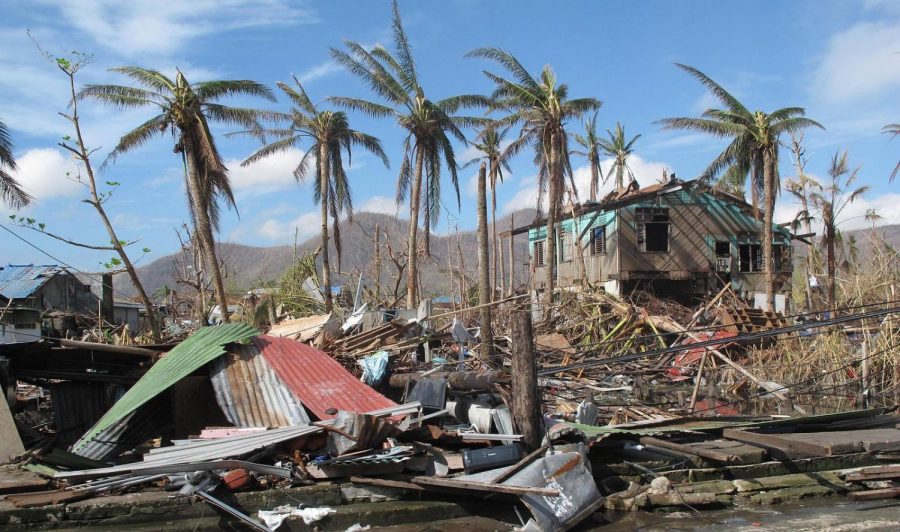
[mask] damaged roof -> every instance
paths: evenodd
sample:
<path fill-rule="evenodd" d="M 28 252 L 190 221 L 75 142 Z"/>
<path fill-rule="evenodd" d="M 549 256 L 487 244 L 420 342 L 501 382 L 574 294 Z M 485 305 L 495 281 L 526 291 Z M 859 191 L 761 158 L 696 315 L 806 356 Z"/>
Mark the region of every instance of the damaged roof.
<path fill-rule="evenodd" d="M 96 424 L 73 445 L 74 452 L 86 446 L 99 434 L 123 420 L 128 418 L 140 407 L 200 367 L 225 353 L 225 345 L 246 340 L 260 333 L 253 327 L 242 322 L 202 328 L 164 355 L 162 359 L 151 367 L 144 376 L 117 401 Z"/>
<path fill-rule="evenodd" d="M 253 337 L 253 343 L 260 351 L 272 369 L 310 411 L 322 420 L 334 418 L 325 412 L 331 408 L 356 412 L 361 412 L 396 407 L 395 403 L 363 383 L 345 369 L 339 363 L 326 353 L 310 346 L 288 338 L 267 336 Z"/>

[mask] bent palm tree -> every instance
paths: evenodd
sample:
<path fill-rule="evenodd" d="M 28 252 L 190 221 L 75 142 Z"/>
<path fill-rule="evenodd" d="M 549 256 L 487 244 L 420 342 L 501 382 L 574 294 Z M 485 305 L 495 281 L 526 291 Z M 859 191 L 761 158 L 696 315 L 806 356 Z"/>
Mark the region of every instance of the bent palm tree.
<path fill-rule="evenodd" d="M 500 257 L 500 249 L 496 221 L 497 197 L 497 186 L 498 182 L 502 183 L 504 178 L 503 171 L 512 172 L 508 162 L 512 155 L 503 146 L 505 137 L 510 127 L 499 129 L 493 124 L 488 124 L 477 136 L 472 145 L 481 155 L 464 164 L 462 169 L 483 162 L 487 165 L 487 177 L 491 192 L 491 210 L 493 273 L 494 283 L 503 283 L 503 275 L 498 272 L 498 257 Z"/>
<path fill-rule="evenodd" d="M 516 154 L 528 145 L 534 153 L 534 161 L 538 169 L 539 198 L 537 207 L 540 212 L 545 192 L 548 198 L 547 235 L 546 302 L 551 302 L 554 288 L 556 256 L 556 240 L 554 231 L 566 188 L 566 178 L 572 176 L 565 121 L 582 117 L 585 113 L 598 109 L 602 103 L 595 98 L 568 99 L 568 85 L 559 84 L 551 67 L 545 66 L 538 79 L 534 78 L 511 53 L 498 48 L 481 48 L 471 52 L 466 56 L 486 58 L 496 62 L 510 72 L 515 81 L 484 71 L 485 75 L 496 85 L 489 105 L 511 113 L 497 121 L 498 128 L 522 123 L 519 136 L 508 148 L 509 154 Z"/>
<path fill-rule="evenodd" d="M 180 70 L 174 80 L 155 70 L 138 67 L 119 67 L 110 70 L 123 74 L 142 87 L 111 85 L 88 85 L 78 93 L 79 98 L 89 98 L 110 104 L 118 108 L 134 108 L 149 107 L 159 110 L 158 114 L 124 135 L 106 161 L 113 161 L 120 155 L 144 144 L 153 137 L 169 131 L 176 140 L 175 151 L 181 152 L 186 171 L 188 202 L 200 248 L 203 253 L 205 266 L 211 273 L 223 319 L 228 321 L 227 298 L 219 264 L 216 255 L 213 231 L 218 229 L 219 201 L 224 200 L 228 206 L 236 206 L 225 166 L 209 127 L 210 122 L 237 125 L 253 131 L 261 131 L 259 120 L 275 118 L 275 113 L 253 109 L 230 107 L 217 103 L 221 98 L 237 95 L 259 96 L 274 101 L 274 97 L 267 87 L 249 80 L 225 80 L 190 83 Z"/>
<path fill-rule="evenodd" d="M 624 174 L 627 173 L 633 182 L 635 179 L 633 172 L 628 164 L 628 159 L 632 154 L 634 150 L 633 145 L 641 137 L 640 133 L 627 142 L 624 127 L 617 121 L 615 131 L 606 130 L 610 139 L 600 139 L 599 142 L 601 149 L 605 154 L 613 158 L 613 162 L 608 174 L 611 175 L 615 170 L 616 178 L 616 189 L 624 187 Z"/>
<path fill-rule="evenodd" d="M 6 167 L 10 172 L 14 172 L 17 168 L 13 153 L 13 146 L 10 135 L 5 124 L 0 120 L 0 196 L 7 205 L 15 209 L 23 207 L 29 204 L 33 199 L 9 173 L 3 168 Z"/>
<path fill-rule="evenodd" d="M 889 124 L 882 129 L 884 133 L 890 134 L 892 139 L 898 135 L 900 135 L 900 124 Z M 893 171 L 890 177 L 890 182 L 892 182 L 896 176 L 900 173 L 900 162 L 898 162 Z"/>
<path fill-rule="evenodd" d="M 759 219 L 758 209 L 760 193 L 764 197 L 763 244 L 767 310 L 774 310 L 774 286 L 772 246 L 772 219 L 776 194 L 779 188 L 778 160 L 781 134 L 797 132 L 810 127 L 824 128 L 817 122 L 805 117 L 805 109 L 798 107 L 787 107 L 768 113 L 761 111 L 750 112 L 740 101 L 702 72 L 690 66 L 676 64 L 697 79 L 712 92 L 725 109 L 708 109 L 698 118 L 693 117 L 669 118 L 659 121 L 663 128 L 696 131 L 731 140 L 728 145 L 698 177 L 704 180 L 710 180 L 720 175 L 730 183 L 742 182 L 750 175 L 754 209 Z"/>
<path fill-rule="evenodd" d="M 298 181 L 306 180 L 312 174 L 314 181 L 314 199 L 321 207 L 321 231 L 323 267 L 322 286 L 325 299 L 325 312 L 331 312 L 333 308 L 328 243 L 329 239 L 328 224 L 329 214 L 333 220 L 333 234 L 339 272 L 342 252 L 339 228 L 340 215 L 345 212 L 352 220 L 352 195 L 342 159 L 342 151 L 346 152 L 348 164 L 351 160 L 351 146 L 359 146 L 380 158 L 387 168 L 389 164 L 380 142 L 376 137 L 351 129 L 346 114 L 340 111 L 320 110 L 314 105 L 298 80 L 294 78 L 296 89 L 284 83 L 277 83 L 278 87 L 290 98 L 294 105 L 290 115 L 284 115 L 292 121 L 290 129 L 265 131 L 279 139 L 266 145 L 247 158 L 241 165 L 246 166 L 265 157 L 301 145 L 307 138 L 313 143 L 305 152 L 293 174 Z M 315 163 L 311 169 L 311 159 Z"/>
<path fill-rule="evenodd" d="M 584 125 L 585 131 L 584 136 L 577 134 L 572 135 L 577 143 L 583 147 L 586 151 L 572 151 L 572 153 L 584 157 L 589 161 L 591 172 L 591 177 L 589 197 L 590 201 L 596 201 L 602 179 L 603 185 L 607 179 L 603 176 L 599 155 L 601 150 L 600 139 L 597 133 L 597 121 L 598 113 L 595 112 L 590 119 L 584 121 Z"/>
<path fill-rule="evenodd" d="M 410 216 L 408 237 L 407 306 L 413 308 L 417 303 L 417 242 L 420 202 L 424 190 L 425 250 L 429 253 L 430 231 L 438 222 L 441 207 L 440 184 L 442 166 L 447 165 L 459 205 L 460 199 L 455 155 L 450 136 L 465 144 L 465 137 L 460 128 L 483 123 L 483 119 L 453 116 L 460 108 L 484 102 L 485 98 L 477 96 L 455 96 L 436 101 L 429 100 L 419 80 L 409 41 L 402 25 L 398 5 L 394 0 L 393 7 L 392 30 L 395 50 L 393 54 L 379 45 L 370 51 L 354 41 L 344 41 L 347 51 L 332 49 L 331 54 L 336 61 L 369 85 L 372 91 L 385 100 L 388 105 L 351 97 L 333 97 L 329 100 L 348 109 L 360 111 L 374 117 L 393 118 L 407 133 L 404 143 L 404 154 L 399 173 L 396 198 L 399 204 L 409 196 Z"/>

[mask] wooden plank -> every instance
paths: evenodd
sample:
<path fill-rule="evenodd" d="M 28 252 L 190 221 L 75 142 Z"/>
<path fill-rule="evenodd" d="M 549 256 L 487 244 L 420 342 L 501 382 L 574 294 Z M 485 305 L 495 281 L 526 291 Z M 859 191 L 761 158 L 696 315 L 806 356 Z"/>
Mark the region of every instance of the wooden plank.
<path fill-rule="evenodd" d="M 857 472 L 846 475 L 846 480 L 851 482 L 884 479 L 900 478 L 900 466 L 894 465 L 890 466 L 876 467 L 865 468 Z"/>
<path fill-rule="evenodd" d="M 862 501 L 875 500 L 889 498 L 895 498 L 900 497 L 900 487 L 890 487 L 892 488 L 887 488 L 863 491 L 855 492 L 851 492 L 849 495 L 849 499 L 857 501 Z"/>
<path fill-rule="evenodd" d="M 423 486 L 409 482 L 397 480 L 364 477 L 358 476 L 352 476 L 349 480 L 354 483 L 370 485 L 393 488 L 402 489 L 421 491 L 425 489 Z"/>
<path fill-rule="evenodd" d="M 411 482 L 425 486 L 431 486 L 494 493 L 503 493 L 515 495 L 538 495 L 548 497 L 559 497 L 559 491 L 555 489 L 520 486 L 516 486 L 488 483 L 468 481 L 456 480 L 444 478 L 426 477 L 418 476 L 410 479 Z"/>
<path fill-rule="evenodd" d="M 526 467 L 526 466 L 545 453 L 549 449 L 550 445 L 549 443 L 545 443 L 540 447 L 526 456 L 492 481 L 494 484 L 500 484 L 504 482 Z"/>
<path fill-rule="evenodd" d="M 680 444 L 673 442 L 652 437 L 641 437 L 639 443 L 677 451 L 688 454 L 698 456 L 705 459 L 717 462 L 732 463 L 738 464 L 742 463 L 741 458 L 735 455 L 725 453 L 697 447 Z"/>
<path fill-rule="evenodd" d="M 831 451 L 830 447 L 810 442 L 794 440 L 778 434 L 765 434 L 752 432 L 744 430 L 726 428 L 723 431 L 723 437 L 733 440 L 779 450 L 785 452 L 802 454 L 816 456 L 831 456 Z"/>

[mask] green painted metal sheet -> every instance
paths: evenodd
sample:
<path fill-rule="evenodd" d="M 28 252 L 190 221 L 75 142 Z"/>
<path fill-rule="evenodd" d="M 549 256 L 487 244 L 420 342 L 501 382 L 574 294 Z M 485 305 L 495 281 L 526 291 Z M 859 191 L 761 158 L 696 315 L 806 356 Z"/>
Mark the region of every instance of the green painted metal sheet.
<path fill-rule="evenodd" d="M 99 433 L 108 428 L 146 403 L 200 367 L 225 353 L 225 345 L 246 340 L 260 333 L 254 327 L 243 323 L 234 323 L 202 328 L 172 349 L 129 389 L 72 448 L 76 450 L 87 444 Z"/>

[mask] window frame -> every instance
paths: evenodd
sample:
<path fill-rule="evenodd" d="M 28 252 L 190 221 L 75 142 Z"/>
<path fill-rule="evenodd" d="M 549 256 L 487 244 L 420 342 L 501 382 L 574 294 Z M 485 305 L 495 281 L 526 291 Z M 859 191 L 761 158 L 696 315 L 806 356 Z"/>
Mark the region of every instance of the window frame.
<path fill-rule="evenodd" d="M 606 226 L 605 224 L 600 226 L 596 226 L 591 229 L 591 239 L 590 243 L 591 247 L 591 255 L 607 255 Z M 598 240 L 597 238 L 598 232 L 601 237 L 599 240 L 601 249 L 598 251 L 597 247 Z"/>
<path fill-rule="evenodd" d="M 546 264 L 546 237 L 545 239 L 535 240 L 533 243 L 533 259 L 536 267 L 544 267 Z"/>
<path fill-rule="evenodd" d="M 636 235 L 637 246 L 640 252 L 645 253 L 671 253 L 671 218 L 669 212 L 669 207 L 635 207 Z M 658 225 L 665 225 L 665 250 L 647 250 L 647 224 Z"/>

